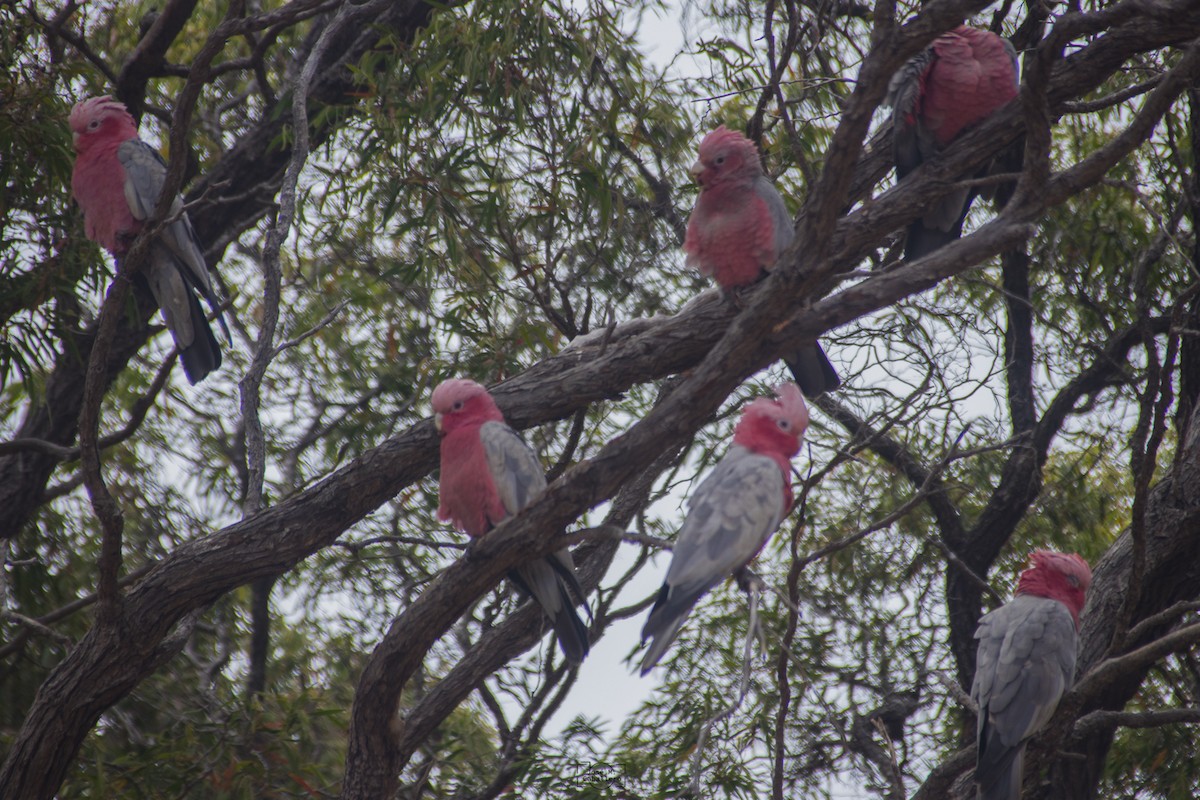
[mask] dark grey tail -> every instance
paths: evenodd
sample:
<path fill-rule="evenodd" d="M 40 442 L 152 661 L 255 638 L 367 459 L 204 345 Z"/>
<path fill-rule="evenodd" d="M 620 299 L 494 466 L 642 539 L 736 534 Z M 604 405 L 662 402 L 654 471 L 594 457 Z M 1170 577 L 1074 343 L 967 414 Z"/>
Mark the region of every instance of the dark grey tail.
<path fill-rule="evenodd" d="M 171 261 L 159 265 L 151 264 L 134 278 L 137 283 L 150 292 L 161 311 L 167 328 L 180 351 L 180 360 L 189 383 L 193 385 L 203 380 L 207 375 L 220 367 L 222 358 L 218 343 L 196 295 L 186 281 L 179 281 L 182 291 L 172 292 L 169 287 L 157 286 L 152 273 L 154 269 L 160 270 L 158 284 L 169 284 L 171 280 L 161 278 L 165 269 L 184 275 Z M 193 333 L 191 343 L 186 346 L 180 344 L 182 337 L 176 327 L 190 323 Z M 159 248 L 152 257 L 169 259 L 171 254 L 163 248 Z M 170 302 L 170 298 L 182 299 L 183 306 L 176 303 L 171 307 L 164 306 L 164 302 Z M 223 317 L 218 317 L 225 328 Z M 184 313 L 188 319 L 181 319 Z"/>
<path fill-rule="evenodd" d="M 684 587 L 673 587 L 664 582 L 644 625 L 641 635 L 643 641 L 650 639 L 649 647 L 643 658 L 640 671 L 642 676 L 646 675 L 659 661 L 676 638 L 695 604 L 702 595 L 716 584 L 717 579 Z"/>
<path fill-rule="evenodd" d="M 1027 742 L 1022 741 L 1014 747 L 1005 747 L 999 742 L 994 740 L 985 744 L 985 748 L 978 757 L 975 778 L 977 786 L 977 800 L 1020 800 L 1023 774 L 1023 758 Z"/>
<path fill-rule="evenodd" d="M 567 582 L 572 584 L 581 601 L 583 601 L 583 590 L 572 572 L 569 581 L 564 580 L 561 563 L 553 555 L 540 561 L 531 562 L 510 571 L 507 576 L 526 595 L 532 597 L 550 619 L 564 655 L 569 662 L 575 665 L 580 664 L 587 655 L 590 649 L 588 629 L 575 610 L 575 602 Z"/>
<path fill-rule="evenodd" d="M 812 399 L 826 392 L 834 390 L 840 386 L 840 378 L 821 347 L 818 343 L 813 343 L 784 359 L 804 395 Z"/>
<path fill-rule="evenodd" d="M 211 328 L 195 294 L 187 292 L 189 311 L 195 333 L 192 344 L 179 353 L 185 374 L 192 386 L 204 379 L 209 373 L 219 368 L 222 362 L 222 358 L 219 346 Z"/>
<path fill-rule="evenodd" d="M 975 197 L 980 196 L 992 201 L 997 210 L 1001 210 L 1011 198 L 1016 184 L 1010 181 L 981 189 L 972 189 L 961 195 L 952 192 L 924 218 L 919 218 L 909 226 L 905 246 L 904 255 L 907 260 L 914 260 L 930 253 L 960 238 L 965 218 Z M 973 177 L 978 178 L 995 175 L 1020 172 L 1022 168 L 1025 136 L 1021 136 L 994 159 L 976 172 Z M 924 222 L 931 217 L 941 219 L 936 223 L 927 226 Z M 954 216 L 956 203 L 961 203 L 956 220 Z"/>
<path fill-rule="evenodd" d="M 557 636 L 560 647 L 565 657 L 571 664 L 576 665 L 580 664 L 588 654 L 590 649 L 589 635 L 587 626 L 580 618 L 570 600 L 568 593 L 564 589 L 563 594 L 564 604 L 557 615 L 551 620 Z"/>
<path fill-rule="evenodd" d="M 963 216 L 948 230 L 943 230 L 933 227 L 928 227 L 919 219 L 911 224 L 908 229 L 904 252 L 905 259 L 912 260 L 922 257 L 960 238 L 962 226 L 970 203 L 964 205 Z"/>

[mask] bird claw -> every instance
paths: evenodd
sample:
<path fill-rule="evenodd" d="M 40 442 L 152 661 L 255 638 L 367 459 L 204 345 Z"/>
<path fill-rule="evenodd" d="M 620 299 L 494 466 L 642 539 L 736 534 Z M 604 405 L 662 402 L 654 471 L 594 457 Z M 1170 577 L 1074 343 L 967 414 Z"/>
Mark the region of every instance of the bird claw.
<path fill-rule="evenodd" d="M 756 590 L 760 593 L 767 587 L 762 578 L 747 567 L 743 567 L 734 572 L 734 577 L 737 584 L 741 590 L 749 594 L 752 589 Z"/>
<path fill-rule="evenodd" d="M 475 553 L 479 540 L 475 538 L 471 538 L 464 547 L 463 552 L 465 558 L 471 559 L 475 557 Z"/>
<path fill-rule="evenodd" d="M 743 296 L 746 287 L 734 287 L 736 288 L 722 289 L 722 293 L 729 302 L 739 311 L 745 309 L 747 305 L 747 301 Z"/>

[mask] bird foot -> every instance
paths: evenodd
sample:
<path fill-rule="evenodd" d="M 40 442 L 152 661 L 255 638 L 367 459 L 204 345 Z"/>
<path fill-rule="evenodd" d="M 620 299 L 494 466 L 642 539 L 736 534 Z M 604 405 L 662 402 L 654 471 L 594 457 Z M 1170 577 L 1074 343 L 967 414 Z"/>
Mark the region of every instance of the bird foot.
<path fill-rule="evenodd" d="M 756 590 L 760 593 L 766 589 L 766 585 L 762 578 L 747 567 L 743 567 L 734 572 L 734 577 L 737 584 L 743 591 L 749 594 L 752 588 Z"/>

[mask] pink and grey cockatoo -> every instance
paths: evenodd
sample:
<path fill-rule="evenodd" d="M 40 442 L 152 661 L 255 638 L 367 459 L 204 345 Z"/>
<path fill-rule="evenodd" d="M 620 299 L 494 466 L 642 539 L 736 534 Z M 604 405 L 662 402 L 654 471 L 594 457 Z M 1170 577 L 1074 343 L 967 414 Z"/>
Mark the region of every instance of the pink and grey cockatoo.
<path fill-rule="evenodd" d="M 86 235 L 121 260 L 146 221 L 153 212 L 165 180 L 166 167 L 158 152 L 138 138 L 137 127 L 123 104 L 107 96 L 84 100 L 74 107 L 69 118 L 76 154 L 72 180 L 73 193 L 84 213 Z M 221 365 L 221 351 L 196 297 L 197 291 L 216 312 L 220 304 L 209 279 L 208 270 L 194 230 L 183 208 L 183 198 L 176 196 L 170 211 L 170 221 L 152 243 L 148 262 L 138 276 L 147 282 L 178 348 L 186 377 L 194 385 Z M 218 314 L 224 329 L 224 319 Z"/>
<path fill-rule="evenodd" d="M 781 254 L 791 245 L 794 235 L 793 223 L 779 193 L 763 172 L 759 155 L 753 143 L 741 134 L 722 125 L 707 135 L 700 144 L 698 158 L 690 170 L 702 188 L 688 222 L 684 246 L 687 264 L 707 276 L 712 276 L 726 293 L 755 282 L 774 266 Z M 785 360 L 805 395 L 814 397 L 837 388 L 840 379 L 818 343 L 814 342 L 786 356 Z"/>
<path fill-rule="evenodd" d="M 1092 576 L 1087 562 L 1078 555 L 1039 550 L 1030 554 L 1030 566 L 1021 574 L 1014 599 L 981 618 L 975 637 L 978 641 L 976 671 L 971 694 L 978 707 L 976 780 L 979 800 L 1018 800 L 1021 792 L 1024 754 L 1027 740 L 1045 725 L 1074 679 L 1079 617 Z"/>
<path fill-rule="evenodd" d="M 731 448 L 689 498 L 689 511 L 676 539 L 667 576 L 642 631 L 642 640 L 652 639 L 640 667 L 643 675 L 653 668 L 676 637 L 695 603 L 703 594 L 747 565 L 759 552 L 791 509 L 790 460 L 798 451 L 810 418 L 802 394 L 795 384 L 786 383 L 777 388 L 777 399 L 758 398 L 745 407 L 735 429 Z"/>
<path fill-rule="evenodd" d="M 1015 50 L 1008 41 L 989 31 L 960 26 L 936 38 L 930 46 L 906 63 L 890 82 L 888 102 L 892 106 L 893 150 L 899 180 L 948 146 L 962 131 L 980 122 L 1018 95 L 1018 75 Z M 911 259 L 923 256 L 958 238 L 967 212 L 977 191 L 963 187 L 943 197 L 938 203 L 909 226 L 904 255 Z M 1005 169 L 1019 169 L 1019 160 L 1012 164 L 1013 156 L 1005 156 Z M 987 174 L 987 166 L 979 174 Z"/>
<path fill-rule="evenodd" d="M 432 401 L 436 425 L 442 436 L 439 516 L 472 537 L 482 537 L 497 524 L 531 504 L 546 488 L 545 476 L 533 452 L 508 424 L 486 388 L 468 379 L 448 379 L 433 390 Z M 579 664 L 589 651 L 588 629 L 575 611 L 575 598 L 583 603 L 585 594 L 574 573 L 574 566 L 569 550 L 562 549 L 542 559 L 520 565 L 509 573 L 509 578 L 538 603 L 550 618 L 565 656 L 572 664 Z"/>

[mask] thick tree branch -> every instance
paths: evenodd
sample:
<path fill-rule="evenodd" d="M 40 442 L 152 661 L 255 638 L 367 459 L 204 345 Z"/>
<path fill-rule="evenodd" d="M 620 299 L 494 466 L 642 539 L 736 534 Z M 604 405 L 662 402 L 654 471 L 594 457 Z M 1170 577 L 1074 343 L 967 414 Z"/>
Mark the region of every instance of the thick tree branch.
<path fill-rule="evenodd" d="M 812 337 L 957 274 L 1024 237 L 1040 208 L 1028 202 L 935 255 L 871 277 L 804 309 L 797 298 L 817 296 L 885 236 L 913 217 L 934 184 L 949 186 L 972 158 L 981 161 L 1020 132 L 1021 119 L 1014 109 L 973 132 L 938 161 L 840 221 L 866 125 L 887 74 L 923 42 L 911 31 L 903 45 L 875 57 L 862 95 L 851 101 L 849 120 L 826 167 L 844 174 L 822 177 L 826 201 L 813 200 L 800 229 L 819 236 L 820 243 L 804 238 L 787 264 L 753 294 L 750 307 L 736 318 L 726 305 L 702 300 L 681 314 L 627 336 L 616 335 L 605 350 L 585 344 L 540 363 L 495 391 L 510 422 L 519 428 L 566 416 L 635 384 L 697 366 L 684 383 L 686 400 L 674 396 L 591 460 L 567 470 L 540 501 L 481 541 L 477 551 L 443 571 L 390 634 L 407 648 L 375 673 L 394 668 L 389 681 L 401 686 L 417 667 L 427 647 L 470 602 L 496 583 L 508 566 L 554 548 L 557 531 L 596 501 L 614 495 L 618 486 L 657 454 L 686 440 L 744 377 L 775 359 L 793 336 Z M 437 457 L 433 426 L 424 421 L 359 457 L 316 485 L 255 516 L 177 548 L 126 594 L 118 627 L 89 631 L 46 681 L 0 772 L 0 782 L 29 798 L 53 796 L 67 766 L 58 753 L 74 751 L 99 714 L 170 656 L 187 626 L 206 605 L 238 585 L 281 573 L 338 537 L 340 533 L 429 471 Z M 1132 17 L 1081 50 L 1052 75 L 1046 98 L 1050 108 L 1099 84 L 1128 57 L 1197 30 L 1200 11 L 1172 6 L 1178 13 L 1167 22 L 1156 16 Z M 347 775 L 365 779 L 345 789 L 351 797 L 358 787 L 394 785 L 395 744 L 402 729 L 375 740 L 377 762 L 365 746 L 352 751 Z M 220 235 L 260 217 L 264 202 L 252 214 L 232 217 L 238 203 L 206 199 L 204 224 Z M 933 2 L 927 8 L 949 27 L 964 6 Z M 373 699 L 390 721 L 396 699 L 383 692 Z M 926 41 L 938 32 L 929 16 L 921 34 Z M 266 146 L 252 150 L 267 163 L 275 157 Z M 260 165 L 242 162 L 249 175 L 259 174 Z M 1121 156 L 1116 148 L 1104 155 L 1110 161 Z M 232 151 L 222 165 L 238 163 Z"/>
<path fill-rule="evenodd" d="M 283 133 L 292 99 L 286 95 L 277 106 L 264 110 L 261 117 L 187 194 L 189 215 L 202 242 L 207 242 L 206 257 L 210 264 L 218 262 L 225 247 L 272 208 L 274 194 L 292 152 Z M 354 81 L 350 68 L 386 34 L 400 41 L 410 40 L 428 19 L 433 7 L 421 0 L 405 0 L 390 4 L 370 22 L 338 35 L 321 65 L 311 93 L 315 105 L 358 104 L 362 99 L 353 95 Z M 65 344 L 46 383 L 43 402 L 27 411 L 16 438 L 40 439 L 65 448 L 75 441 L 84 383 L 84 370 L 95 335 L 89 331 L 74 335 L 70 344 Z M 0 457 L 0 538 L 14 537 L 40 504 L 57 458 L 50 454 L 28 452 Z M 138 315 L 118 320 L 112 353 L 106 367 L 106 388 L 147 338 L 146 322 L 155 311 L 147 293 L 139 291 Z M 255 17 L 234 20 L 222 33 L 234 35 L 304 20 L 328 4 L 300 0 Z M 311 142 L 314 146 L 328 140 L 346 120 L 337 114 L 318 114 L 310 107 Z M 172 132 L 172 153 L 183 153 L 185 129 L 178 126 Z M 310 35 L 311 43 L 298 54 L 300 64 L 326 23 L 317 22 Z M 171 184 L 175 185 L 183 168 L 182 159 L 173 159 Z"/>

